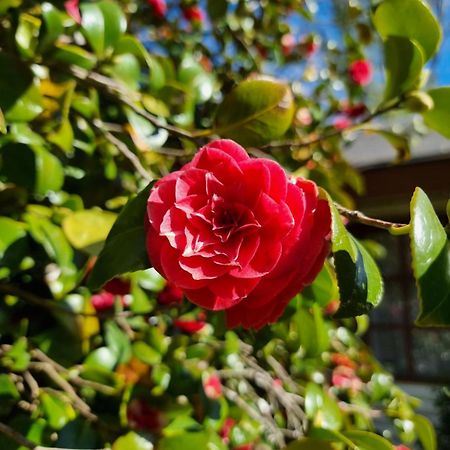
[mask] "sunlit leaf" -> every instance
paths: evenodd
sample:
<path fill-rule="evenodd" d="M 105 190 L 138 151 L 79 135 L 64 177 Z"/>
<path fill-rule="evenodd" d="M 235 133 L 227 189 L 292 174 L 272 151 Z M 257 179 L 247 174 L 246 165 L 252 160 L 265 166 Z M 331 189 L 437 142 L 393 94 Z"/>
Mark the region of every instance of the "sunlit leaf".
<path fill-rule="evenodd" d="M 450 121 L 450 87 L 442 87 L 438 88 L 432 89 L 426 93 L 433 99 L 434 105 L 432 109 L 423 114 L 424 120 L 427 126 L 438 132 L 446 138 L 450 139 L 450 129 L 449 125 Z"/>

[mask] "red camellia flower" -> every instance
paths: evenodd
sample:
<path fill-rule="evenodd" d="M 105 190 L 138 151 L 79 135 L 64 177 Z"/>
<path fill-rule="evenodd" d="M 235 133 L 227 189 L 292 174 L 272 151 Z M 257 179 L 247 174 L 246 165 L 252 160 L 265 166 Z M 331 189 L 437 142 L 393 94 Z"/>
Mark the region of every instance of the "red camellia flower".
<path fill-rule="evenodd" d="M 352 120 L 345 116 L 338 116 L 334 119 L 333 123 L 334 127 L 338 130 L 343 130 L 351 126 L 352 124 Z"/>
<path fill-rule="evenodd" d="M 203 389 L 207 397 L 211 399 L 216 400 L 222 396 L 222 385 L 219 377 L 215 374 L 211 374 L 203 379 Z"/>
<path fill-rule="evenodd" d="M 180 304 L 183 300 L 184 295 L 182 290 L 172 283 L 168 282 L 165 287 L 158 295 L 157 300 L 159 304 L 164 305 L 169 305 Z"/>
<path fill-rule="evenodd" d="M 68 0 L 64 2 L 64 6 L 67 13 L 70 16 L 78 23 L 81 23 L 81 17 L 79 7 L 79 0 Z"/>
<path fill-rule="evenodd" d="M 163 19 L 165 16 L 167 12 L 167 8 L 166 1 L 164 0 L 147 0 L 147 2 L 152 9 L 155 16 L 159 19 Z"/>
<path fill-rule="evenodd" d="M 96 311 L 104 311 L 108 309 L 113 307 L 116 296 L 119 296 L 123 306 L 127 306 L 127 296 L 130 292 L 130 281 L 118 278 L 113 278 L 104 285 L 103 289 L 100 293 L 96 294 L 91 297 L 91 302 Z"/>
<path fill-rule="evenodd" d="M 159 180 L 151 191 L 148 202 L 147 250 L 151 263 L 165 278 L 182 289 L 189 300 L 205 309 L 226 311 L 228 327 L 240 326 L 257 329 L 278 319 L 291 299 L 306 285 L 312 282 L 321 268 L 328 253 L 331 218 L 327 201 L 318 199 L 318 188 L 313 182 L 302 179 L 288 178 L 280 165 L 269 159 L 251 159 L 242 147 L 230 140 L 216 140 L 202 148 L 189 164 Z"/>
<path fill-rule="evenodd" d="M 359 85 L 364 86 L 368 85 L 371 81 L 373 76 L 373 66 L 369 61 L 364 59 L 360 59 L 352 62 L 349 68 L 349 73 L 351 78 L 354 83 Z"/>
<path fill-rule="evenodd" d="M 410 448 L 404 445 L 400 445 L 393 447 L 397 450 L 410 450 Z"/>
<path fill-rule="evenodd" d="M 184 7 L 183 10 L 183 15 L 185 19 L 192 23 L 201 24 L 204 22 L 204 13 L 202 9 L 198 6 L 197 5 L 193 5 L 193 6 Z"/>
<path fill-rule="evenodd" d="M 334 386 L 339 388 L 348 389 L 355 391 L 360 391 L 363 386 L 361 379 L 355 374 L 354 370 L 348 367 L 344 366 L 338 366 L 333 370 L 331 383 Z"/>
<path fill-rule="evenodd" d="M 224 422 L 220 431 L 219 434 L 225 444 L 228 444 L 230 440 L 230 437 L 232 429 L 236 423 L 236 422 L 233 418 L 227 417 L 224 421 Z"/>

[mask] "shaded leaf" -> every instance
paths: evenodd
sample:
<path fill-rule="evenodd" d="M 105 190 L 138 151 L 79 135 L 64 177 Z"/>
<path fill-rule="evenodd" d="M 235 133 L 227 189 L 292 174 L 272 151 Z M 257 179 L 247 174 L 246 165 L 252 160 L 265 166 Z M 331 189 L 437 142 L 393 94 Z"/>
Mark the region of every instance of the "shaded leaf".
<path fill-rule="evenodd" d="M 388 441 L 382 437 L 376 434 L 370 432 L 364 431 L 348 431 L 342 433 L 345 437 L 349 439 L 357 446 L 359 450 L 394 450 L 393 445 Z"/>
<path fill-rule="evenodd" d="M 241 83 L 226 96 L 218 108 L 215 121 L 215 133 L 235 140 L 244 145 L 261 145 L 284 135 L 291 124 L 294 111 L 293 97 L 288 85 L 278 81 L 264 78 L 265 79 L 250 79 Z"/>
<path fill-rule="evenodd" d="M 386 85 L 384 93 L 384 100 L 386 101 L 394 98 L 414 88 L 418 81 L 425 61 L 420 47 L 408 38 L 397 36 L 388 36 L 384 44 L 385 67 L 386 73 Z"/>
<path fill-rule="evenodd" d="M 431 422 L 425 417 L 421 415 L 416 415 L 411 419 L 414 423 L 414 427 L 422 446 L 424 450 L 437 450 L 437 439 L 436 432 Z"/>
<path fill-rule="evenodd" d="M 429 96 L 433 99 L 434 104 L 433 108 L 423 114 L 425 124 L 432 129 L 438 132 L 446 138 L 450 139 L 450 129 L 449 125 L 450 121 L 450 87 L 439 87 L 441 88 L 432 89 L 427 92 Z"/>
<path fill-rule="evenodd" d="M 92 290 L 97 290 L 107 281 L 117 275 L 125 273 L 149 268 L 150 266 L 146 251 L 146 234 L 144 224 L 146 213 L 147 201 L 152 184 L 149 184 L 146 188 L 128 202 L 119 215 L 108 236 L 104 246 L 92 271 L 88 283 Z"/>

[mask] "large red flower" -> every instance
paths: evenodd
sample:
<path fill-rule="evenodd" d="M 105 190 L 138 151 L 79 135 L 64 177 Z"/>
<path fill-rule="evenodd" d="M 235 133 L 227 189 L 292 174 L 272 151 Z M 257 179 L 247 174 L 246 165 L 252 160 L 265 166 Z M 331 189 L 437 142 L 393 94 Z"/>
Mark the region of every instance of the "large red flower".
<path fill-rule="evenodd" d="M 317 187 L 313 182 L 301 179 L 289 179 L 280 165 L 268 159 L 251 159 L 242 147 L 230 140 L 216 140 L 202 148 L 190 163 L 158 181 L 149 195 L 147 248 L 151 264 L 170 282 L 180 287 L 191 301 L 206 309 L 219 310 L 226 309 L 227 321 L 230 327 L 241 325 L 247 328 L 259 328 L 278 319 L 291 299 L 306 285 L 312 282 L 324 263 L 329 248 L 328 239 L 331 221 L 329 208 L 325 200 L 319 200 Z"/>

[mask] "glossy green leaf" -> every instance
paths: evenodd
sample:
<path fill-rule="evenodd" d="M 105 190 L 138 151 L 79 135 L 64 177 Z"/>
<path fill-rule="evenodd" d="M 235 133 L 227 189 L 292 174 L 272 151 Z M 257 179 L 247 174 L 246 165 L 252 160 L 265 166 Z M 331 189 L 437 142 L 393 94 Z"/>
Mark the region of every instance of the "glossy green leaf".
<path fill-rule="evenodd" d="M 33 15 L 26 13 L 22 13 L 19 17 L 19 21 L 16 32 L 15 37 L 16 43 L 19 50 L 22 56 L 29 58 L 33 56 L 36 48 L 38 44 L 38 38 L 41 25 L 41 20 Z"/>
<path fill-rule="evenodd" d="M 447 235 L 435 212 L 431 203 L 427 196 L 420 188 L 416 188 L 410 204 L 411 212 L 410 235 L 412 258 L 412 266 L 419 292 L 420 300 L 420 313 L 415 322 L 421 326 L 429 326 L 450 325 L 450 247 Z"/>
<path fill-rule="evenodd" d="M 184 450 L 197 450 L 201 449 L 210 450 L 226 450 L 226 447 L 221 438 L 215 433 L 211 431 L 207 432 L 194 432 L 179 434 L 162 438 L 158 447 L 159 450 L 177 450 L 182 448 Z"/>
<path fill-rule="evenodd" d="M 66 425 L 69 421 L 74 419 L 76 414 L 70 403 L 67 399 L 63 399 L 59 394 L 41 391 L 40 396 L 40 400 L 43 411 L 47 419 L 49 426 L 54 429 L 59 430 Z"/>
<path fill-rule="evenodd" d="M 350 450 L 359 450 L 357 446 L 348 438 L 339 431 L 333 430 L 317 427 L 311 427 L 307 435 L 313 438 L 327 441 L 338 442 L 345 444 Z"/>
<path fill-rule="evenodd" d="M 26 236 L 26 230 L 24 224 L 16 221 L 7 217 L 0 217 L 0 264 L 2 258 L 4 254 L 7 250 L 13 243 Z"/>
<path fill-rule="evenodd" d="M 28 349 L 28 343 L 27 338 L 23 336 L 18 338 L 10 348 L 6 351 L 5 351 L 1 357 L 1 364 L 6 367 L 15 372 L 21 372 L 27 369 L 31 358 Z"/>
<path fill-rule="evenodd" d="M 53 143 L 67 154 L 69 154 L 73 151 L 73 147 L 74 135 L 72 126 L 69 120 L 65 118 L 60 125 L 53 133 L 49 134 L 47 138 L 49 142 Z"/>
<path fill-rule="evenodd" d="M 87 70 L 91 69 L 95 66 L 97 62 L 97 58 L 91 53 L 80 47 L 74 45 L 59 43 L 55 43 L 55 50 L 53 51 L 51 56 L 53 60 L 65 64 L 78 66 Z"/>
<path fill-rule="evenodd" d="M 48 277 L 49 286 L 54 296 L 60 298 L 66 293 L 73 289 L 77 282 L 77 269 L 73 262 L 73 251 L 64 234 L 61 228 L 51 222 L 47 218 L 28 213 L 23 217 L 29 226 L 30 233 L 34 240 L 42 245 L 48 255 L 58 266 L 55 270 L 55 274 Z"/>
<path fill-rule="evenodd" d="M 364 431 L 349 431 L 341 433 L 346 437 L 351 440 L 357 446 L 359 450 L 394 450 L 393 445 L 388 441 L 382 437 L 376 434 L 370 432 Z"/>
<path fill-rule="evenodd" d="M 425 417 L 421 415 L 415 415 L 412 419 L 414 425 L 415 431 L 424 450 L 437 450 L 437 439 L 436 432 L 430 420 Z"/>
<path fill-rule="evenodd" d="M 90 277 L 88 283 L 92 290 L 97 290 L 107 281 L 117 275 L 129 272 L 146 269 L 150 267 L 146 250 L 146 236 L 144 224 L 146 213 L 147 201 L 151 187 L 151 183 L 135 197 L 130 200 L 120 213 L 109 234 L 103 248 L 93 269 Z"/>
<path fill-rule="evenodd" d="M 302 297 L 310 301 L 314 302 L 323 307 L 325 307 L 331 301 L 339 298 L 339 292 L 335 273 L 331 267 L 329 262 L 325 262 L 324 266 L 312 284 L 306 287 L 302 292 Z"/>
<path fill-rule="evenodd" d="M 432 89 L 427 92 L 433 100 L 434 104 L 433 108 L 423 114 L 425 124 L 432 129 L 438 132 L 446 138 L 450 139 L 450 129 L 449 125 L 450 121 L 450 87 L 442 87 L 438 88 Z"/>
<path fill-rule="evenodd" d="M 66 216 L 63 221 L 62 226 L 64 232 L 67 238 L 73 247 L 87 252 L 92 255 L 98 254 L 104 241 L 105 241 L 117 217 L 116 214 L 96 208 L 88 210 L 76 211 Z"/>
<path fill-rule="evenodd" d="M 202 65 L 198 62 L 190 55 L 186 55 L 181 62 L 178 72 L 178 78 L 181 83 L 192 89 L 195 93 L 196 102 L 207 102 L 211 97 L 214 90 L 214 79 L 213 75 L 205 71 Z"/>
<path fill-rule="evenodd" d="M 116 365 L 118 360 L 115 352 L 107 347 L 100 347 L 95 350 L 89 354 L 84 362 L 84 366 L 88 369 L 102 369 L 108 371 L 113 370 Z"/>
<path fill-rule="evenodd" d="M 440 44 L 442 36 L 441 28 L 438 21 L 434 16 L 429 6 L 423 0 L 383 0 L 376 8 L 373 15 L 373 19 L 376 29 L 384 40 L 391 36 L 395 36 L 404 37 L 416 42 L 422 49 L 424 53 L 425 60 L 429 60 L 436 52 Z"/>
<path fill-rule="evenodd" d="M 233 139 L 244 145 L 261 145 L 283 136 L 291 124 L 294 111 L 293 97 L 288 85 L 278 81 L 264 78 L 265 79 L 250 79 L 241 83 L 226 96 L 218 108 L 215 121 L 215 132 L 221 136 Z"/>
<path fill-rule="evenodd" d="M 336 317 L 343 317 L 354 316 L 367 313 L 382 300 L 383 292 L 383 282 L 378 267 L 373 259 L 367 251 L 346 229 L 336 208 L 331 201 L 330 206 L 332 213 L 332 248 L 334 259 L 336 273 L 338 281 L 341 303 L 340 308 L 336 314 Z"/>
<path fill-rule="evenodd" d="M 5 52 L 0 53 L 0 67 L 2 68 L 0 72 L 0 107 L 4 114 L 7 121 L 11 121 L 24 122 L 33 120 L 38 115 L 42 112 L 42 97 L 36 84 L 35 84 L 33 75 L 28 66 Z"/>
<path fill-rule="evenodd" d="M 6 134 L 7 131 L 5 118 L 3 112 L 0 107 L 0 133 L 5 134 Z"/>
<path fill-rule="evenodd" d="M 130 358 L 132 354 L 131 344 L 130 344 L 128 336 L 123 332 L 115 322 L 110 321 L 105 324 L 105 341 L 108 347 L 113 353 L 116 356 L 118 363 L 126 363 Z"/>
<path fill-rule="evenodd" d="M 62 186 L 64 179 L 64 174 L 62 166 L 58 158 L 42 147 L 35 145 L 29 146 L 22 144 L 7 144 L 1 150 L 3 162 L 0 172 L 9 181 L 24 187 L 40 195 L 45 195 L 50 191 L 58 191 Z"/>
<path fill-rule="evenodd" d="M 130 430 L 126 435 L 120 437 L 113 443 L 112 450 L 153 450 L 154 447 L 151 441 L 137 433 Z"/>
<path fill-rule="evenodd" d="M 41 7 L 42 8 L 43 26 L 41 29 L 39 48 L 45 51 L 63 34 L 64 30 L 64 22 L 63 14 L 49 2 L 44 2 Z"/>
<path fill-rule="evenodd" d="M 297 322 L 297 332 L 299 336 L 300 344 L 305 352 L 305 357 L 314 357 L 319 355 L 324 351 L 328 349 L 329 343 L 328 332 L 324 322 L 319 304 L 313 304 L 310 312 L 304 308 L 299 308 L 296 314 Z"/>
<path fill-rule="evenodd" d="M 110 72 L 114 78 L 124 83 L 128 88 L 137 90 L 139 86 L 139 82 L 141 75 L 141 67 L 137 58 L 133 54 L 129 53 L 125 53 L 114 57 L 112 66 L 110 68 Z"/>
<path fill-rule="evenodd" d="M 107 53 L 112 51 L 126 29 L 126 19 L 119 5 L 109 0 L 103 0 L 96 3 L 82 3 L 80 6 L 82 17 L 82 30 L 91 47 L 98 57 L 104 57 Z"/>
<path fill-rule="evenodd" d="M 425 61 L 421 48 L 413 41 L 407 38 L 398 36 L 388 36 L 384 43 L 385 70 L 386 72 L 386 85 L 384 93 L 384 100 L 386 101 L 397 97 L 414 88 L 417 84 Z"/>
<path fill-rule="evenodd" d="M 315 426 L 326 429 L 333 430 L 338 430 L 342 427 L 343 421 L 342 414 L 335 400 L 330 397 L 324 390 L 324 387 L 311 382 L 307 384 L 305 394 L 305 411 L 307 416 Z"/>
<path fill-rule="evenodd" d="M 155 365 L 161 362 L 161 355 L 154 349 L 142 341 L 136 341 L 132 347 L 133 355 L 143 362 L 149 365 Z"/>

